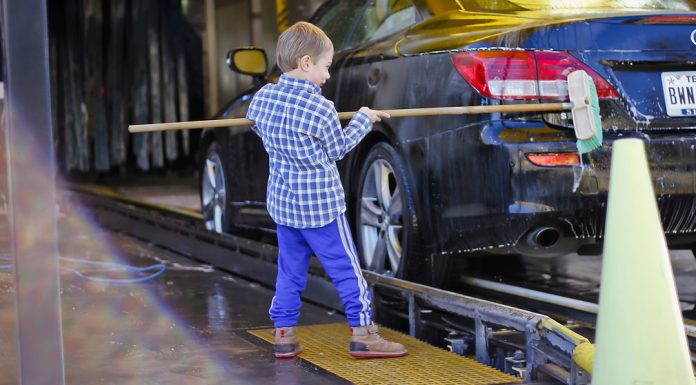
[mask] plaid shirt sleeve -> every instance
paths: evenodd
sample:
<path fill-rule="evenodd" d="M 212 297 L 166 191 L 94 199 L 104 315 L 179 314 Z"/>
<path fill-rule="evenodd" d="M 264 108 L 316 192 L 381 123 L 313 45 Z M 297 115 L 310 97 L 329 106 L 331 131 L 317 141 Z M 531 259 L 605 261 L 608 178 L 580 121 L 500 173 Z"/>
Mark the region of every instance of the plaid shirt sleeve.
<path fill-rule="evenodd" d="M 368 115 L 362 112 L 357 112 L 349 123 L 344 129 L 340 123 L 338 114 L 332 104 L 323 115 L 322 129 L 320 129 L 318 137 L 327 154 L 328 158 L 333 161 L 337 161 L 341 159 L 360 142 L 360 140 L 372 129 L 372 123 Z"/>

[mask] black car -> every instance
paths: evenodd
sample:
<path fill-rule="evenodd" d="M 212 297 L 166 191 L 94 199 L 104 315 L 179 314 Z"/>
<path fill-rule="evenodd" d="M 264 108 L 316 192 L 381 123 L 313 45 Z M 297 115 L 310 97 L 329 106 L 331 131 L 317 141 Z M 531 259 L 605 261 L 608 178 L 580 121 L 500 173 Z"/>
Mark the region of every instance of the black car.
<path fill-rule="evenodd" d="M 603 234 L 612 140 L 632 136 L 644 138 L 664 227 L 670 246 L 695 247 L 696 237 L 696 1 L 597 2 L 598 6 L 574 6 L 572 2 L 536 1 L 511 1 L 344 0 L 326 2 L 310 21 L 323 28 L 336 46 L 331 78 L 323 88 L 324 95 L 335 102 L 338 111 L 354 111 L 364 105 L 376 109 L 535 103 L 567 100 L 567 74 L 581 68 L 593 77 L 600 101 L 605 143 L 599 149 L 579 157 L 570 113 L 518 113 L 399 118 L 384 120 L 339 164 L 354 233 L 365 269 L 436 284 L 446 272 L 451 256 L 501 253 L 533 256 L 556 256 L 572 252 L 599 253 Z M 268 160 L 260 139 L 247 126 L 207 130 L 202 134 L 201 197 L 207 228 L 223 232 L 235 227 L 276 230 L 265 207 Z M 243 117 L 255 90 L 278 76 L 277 68 L 267 75 L 263 51 L 251 48 L 231 51 L 228 57 L 232 69 L 255 76 L 258 85 L 233 100 L 216 117 Z"/>

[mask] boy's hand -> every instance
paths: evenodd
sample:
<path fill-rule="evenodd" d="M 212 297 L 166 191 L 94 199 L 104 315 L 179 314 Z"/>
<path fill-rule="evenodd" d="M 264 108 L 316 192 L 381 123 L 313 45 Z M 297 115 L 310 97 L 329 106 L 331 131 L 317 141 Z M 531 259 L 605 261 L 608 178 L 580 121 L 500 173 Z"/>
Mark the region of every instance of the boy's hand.
<path fill-rule="evenodd" d="M 390 118 L 389 114 L 383 111 L 375 110 L 373 110 L 367 107 L 363 107 L 358 110 L 363 113 L 367 114 L 370 119 L 373 123 L 375 122 L 379 122 L 384 118 Z"/>

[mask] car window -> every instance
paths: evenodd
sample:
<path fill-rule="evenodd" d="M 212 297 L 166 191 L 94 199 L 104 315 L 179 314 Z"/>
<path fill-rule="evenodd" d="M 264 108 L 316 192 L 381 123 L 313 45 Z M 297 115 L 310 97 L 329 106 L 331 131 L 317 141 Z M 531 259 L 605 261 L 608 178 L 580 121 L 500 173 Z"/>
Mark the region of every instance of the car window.
<path fill-rule="evenodd" d="M 335 51 L 339 51 L 345 47 L 346 40 L 349 36 L 357 19 L 363 10 L 365 4 L 365 0 L 340 0 L 328 4 L 320 9 L 311 22 L 321 28 L 333 42 Z"/>
<path fill-rule="evenodd" d="M 372 0 L 368 3 L 363 16 L 355 29 L 348 45 L 351 46 L 361 42 L 375 40 L 401 30 L 410 26 L 416 22 L 416 9 L 413 3 L 409 0 Z"/>

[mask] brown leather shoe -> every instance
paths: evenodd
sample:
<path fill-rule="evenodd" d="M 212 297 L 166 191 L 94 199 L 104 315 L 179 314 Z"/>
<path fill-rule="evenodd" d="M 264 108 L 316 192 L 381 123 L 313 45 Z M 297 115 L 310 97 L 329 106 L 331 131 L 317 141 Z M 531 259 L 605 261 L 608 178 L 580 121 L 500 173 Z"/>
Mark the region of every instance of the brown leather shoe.
<path fill-rule="evenodd" d="M 402 344 L 389 341 L 378 334 L 378 329 L 376 325 L 372 325 L 361 327 L 351 327 L 351 333 L 349 353 L 352 357 L 371 358 L 379 358 L 400 357 L 407 354 L 407 350 Z"/>
<path fill-rule="evenodd" d="M 276 328 L 274 332 L 274 342 L 275 358 L 291 358 L 297 356 L 302 350 L 298 339 L 296 335 L 294 327 L 285 327 L 281 328 Z"/>

